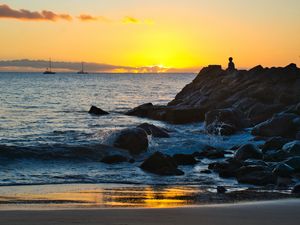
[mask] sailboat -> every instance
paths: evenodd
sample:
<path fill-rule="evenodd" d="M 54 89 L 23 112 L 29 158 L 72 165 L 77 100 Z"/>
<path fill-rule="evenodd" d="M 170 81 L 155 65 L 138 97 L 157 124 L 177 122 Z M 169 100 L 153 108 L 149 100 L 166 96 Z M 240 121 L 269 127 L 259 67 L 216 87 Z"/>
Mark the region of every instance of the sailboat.
<path fill-rule="evenodd" d="M 84 69 L 84 62 L 82 62 L 81 65 L 81 69 L 78 73 L 77 71 L 77 74 L 88 74 L 88 72 L 85 72 Z"/>
<path fill-rule="evenodd" d="M 47 68 L 45 72 L 42 74 L 56 74 L 56 73 L 52 71 L 52 63 L 50 58 L 49 60 L 49 68 Z"/>

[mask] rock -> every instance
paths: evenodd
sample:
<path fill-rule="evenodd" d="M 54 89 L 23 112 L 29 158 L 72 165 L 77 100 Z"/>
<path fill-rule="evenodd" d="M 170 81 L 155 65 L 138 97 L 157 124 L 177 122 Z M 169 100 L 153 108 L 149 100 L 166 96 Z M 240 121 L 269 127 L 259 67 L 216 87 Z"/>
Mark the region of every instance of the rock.
<path fill-rule="evenodd" d="M 168 133 L 164 129 L 151 124 L 145 123 L 142 124 L 137 127 L 140 128 L 144 130 L 148 135 L 152 135 L 153 137 L 164 138 L 168 138 L 170 137 Z"/>
<path fill-rule="evenodd" d="M 247 175 L 247 174 L 259 171 L 266 171 L 267 169 L 267 167 L 258 165 L 252 165 L 248 166 L 244 166 L 240 168 L 236 171 L 236 175 L 237 177 L 241 177 Z"/>
<path fill-rule="evenodd" d="M 300 156 L 300 141 L 292 141 L 294 142 L 290 142 L 284 145 L 282 149 L 284 151 L 290 156 Z"/>
<path fill-rule="evenodd" d="M 146 151 L 148 147 L 148 138 L 146 133 L 143 129 L 139 128 L 131 128 L 129 129 L 125 129 L 119 132 L 117 135 L 113 145 L 119 148 L 128 150 L 131 154 L 136 155 Z"/>
<path fill-rule="evenodd" d="M 100 115 L 98 116 L 103 115 L 108 115 L 109 113 L 95 106 L 92 106 L 89 111 L 89 113 L 95 115 Z"/>
<path fill-rule="evenodd" d="M 292 121 L 296 118 L 296 114 L 282 114 L 280 115 L 274 116 L 273 118 L 255 126 L 252 131 L 252 134 L 257 136 L 274 137 L 278 136 L 283 137 L 293 137 L 295 134 L 295 129 L 296 129 L 295 125 Z"/>
<path fill-rule="evenodd" d="M 276 176 L 287 177 L 293 174 L 294 170 L 293 168 L 288 165 L 284 163 L 280 163 L 273 169 L 272 173 L 276 175 Z"/>
<path fill-rule="evenodd" d="M 249 119 L 252 123 L 248 127 L 256 125 L 269 119 L 274 115 L 282 112 L 293 106 L 295 110 L 290 111 L 298 115 L 296 107 L 300 102 L 300 69 L 293 65 L 282 67 L 265 68 L 258 66 L 248 71 L 240 70 L 233 74 L 227 72 L 217 65 L 212 66 L 204 67 L 193 81 L 187 85 L 178 93 L 174 99 L 165 106 L 159 106 L 148 104 L 130 111 L 127 115 L 133 115 L 180 124 L 203 121 L 207 112 L 219 109 L 235 108 L 245 114 L 247 120 Z M 221 126 L 222 134 L 230 134 L 234 132 L 234 126 Z M 280 136 L 282 135 L 272 135 L 269 137 Z M 278 133 L 277 128 L 275 133 Z"/>
<path fill-rule="evenodd" d="M 144 170 L 148 172 L 164 176 L 181 175 L 185 174 L 184 173 L 184 172 L 178 169 L 177 166 L 176 162 L 173 159 L 173 158 L 167 155 L 163 154 L 159 152 L 156 152 L 143 162 L 140 167 Z"/>
<path fill-rule="evenodd" d="M 123 162 L 127 162 L 128 160 L 125 156 L 119 155 L 110 155 L 112 156 L 107 156 L 102 159 L 101 162 L 108 164 L 115 164 Z"/>
<path fill-rule="evenodd" d="M 286 164 L 291 167 L 296 171 L 294 172 L 300 172 L 300 157 L 292 157 L 283 162 Z"/>
<path fill-rule="evenodd" d="M 125 113 L 126 115 L 135 116 L 144 117 L 148 117 L 149 115 L 149 113 L 153 108 L 154 107 L 152 103 L 148 103 L 141 105 Z"/>
<path fill-rule="evenodd" d="M 285 160 L 287 157 L 288 159 L 288 155 L 285 151 L 281 150 L 275 150 L 271 151 L 272 150 L 268 151 L 264 154 L 263 159 L 266 161 L 273 162 L 277 162 Z"/>
<path fill-rule="evenodd" d="M 267 167 L 268 165 L 265 161 L 261 160 L 252 159 L 248 159 L 244 161 L 243 164 L 245 166 L 262 166 Z"/>
<path fill-rule="evenodd" d="M 300 140 L 300 132 L 299 130 L 296 134 L 296 135 L 295 139 L 298 140 Z"/>
<path fill-rule="evenodd" d="M 242 113 L 236 109 L 232 108 L 228 108 L 226 109 L 222 109 L 210 111 L 205 114 L 205 123 L 206 129 L 209 133 L 219 135 L 231 135 L 235 133 L 237 131 L 245 127 L 246 127 L 246 122 Z"/>
<path fill-rule="evenodd" d="M 255 145 L 251 144 L 246 144 L 242 146 L 241 146 L 236 152 L 234 156 L 235 159 L 239 161 L 250 159 L 262 159 L 263 156 L 261 151 Z"/>
<path fill-rule="evenodd" d="M 204 170 L 200 171 L 200 173 L 205 174 L 211 174 L 212 172 L 213 171 L 206 169 L 208 170 Z"/>
<path fill-rule="evenodd" d="M 219 194 L 223 194 L 227 192 L 227 189 L 223 186 L 218 186 L 217 189 L 217 193 Z"/>
<path fill-rule="evenodd" d="M 185 154 L 175 154 L 173 157 L 173 158 L 177 165 L 192 165 L 197 164 L 197 162 L 194 157 L 193 155 Z"/>
<path fill-rule="evenodd" d="M 197 155 L 197 157 L 207 158 L 212 159 L 224 158 L 225 156 L 225 152 L 223 150 L 213 149 L 207 149 L 205 150 L 204 150 Z"/>
<path fill-rule="evenodd" d="M 204 119 L 205 112 L 202 108 L 186 107 L 170 107 L 166 108 L 164 113 L 163 120 L 173 124 L 185 124 L 190 123 L 203 121 Z"/>
<path fill-rule="evenodd" d="M 219 175 L 219 176 L 225 178 L 235 177 L 238 169 L 243 166 L 241 163 L 233 159 L 229 162 L 217 162 L 209 164 L 208 169 L 211 169 L 220 174 Z"/>
<path fill-rule="evenodd" d="M 238 176 L 237 179 L 239 183 L 244 183 L 249 184 L 258 185 L 262 186 L 270 184 L 275 184 L 277 180 L 276 176 L 275 175 L 274 176 L 272 172 L 264 170 L 260 171 L 254 171 L 246 174 L 242 176 Z"/>
<path fill-rule="evenodd" d="M 273 137 L 269 139 L 264 143 L 264 144 L 262 148 L 262 149 L 263 152 L 267 152 L 269 150 L 278 150 L 282 148 L 285 144 L 291 141 L 291 139 L 279 137 Z"/>
<path fill-rule="evenodd" d="M 300 194 L 300 183 L 296 184 L 293 188 L 292 193 L 295 194 Z"/>

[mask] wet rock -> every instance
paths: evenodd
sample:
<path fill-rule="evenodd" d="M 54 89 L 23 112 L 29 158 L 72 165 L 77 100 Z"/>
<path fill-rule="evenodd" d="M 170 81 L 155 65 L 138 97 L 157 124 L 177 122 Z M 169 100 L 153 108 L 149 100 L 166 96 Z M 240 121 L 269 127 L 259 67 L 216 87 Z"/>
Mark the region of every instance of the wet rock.
<path fill-rule="evenodd" d="M 110 155 L 112 156 L 107 156 L 102 159 L 101 162 L 108 164 L 115 164 L 119 163 L 126 162 L 128 161 L 127 157 L 120 155 Z"/>
<path fill-rule="evenodd" d="M 291 141 L 291 139 L 287 138 L 277 137 L 273 137 L 269 139 L 264 143 L 264 144 L 262 148 L 263 153 L 264 152 L 267 152 L 269 150 L 278 150 L 282 148 L 285 144 Z"/>
<path fill-rule="evenodd" d="M 102 116 L 100 115 L 108 115 L 109 113 L 95 106 L 91 106 L 90 110 L 89 111 L 90 114 Z"/>
<path fill-rule="evenodd" d="M 274 150 L 270 151 L 270 150 L 266 152 L 263 157 L 264 160 L 270 162 L 279 162 L 284 160 L 288 158 L 288 155 L 285 151 L 281 150 Z"/>
<path fill-rule="evenodd" d="M 125 129 L 119 132 L 117 135 L 113 145 L 119 148 L 128 150 L 130 154 L 136 155 L 146 151 L 148 147 L 148 138 L 146 133 L 143 129 L 139 128 L 131 128 L 129 129 Z"/>
<path fill-rule="evenodd" d="M 193 165 L 197 164 L 197 162 L 193 155 L 185 154 L 175 154 L 173 157 L 173 158 L 177 165 Z"/>
<path fill-rule="evenodd" d="M 300 141 L 292 141 L 294 142 L 290 142 L 284 145 L 282 149 L 284 151 L 290 156 L 300 156 Z"/>
<path fill-rule="evenodd" d="M 184 172 L 178 169 L 177 166 L 177 165 L 173 158 L 167 155 L 163 154 L 159 152 L 156 152 L 143 162 L 141 166 L 140 165 L 141 169 L 142 169 L 148 172 L 164 176 L 181 175 L 185 174 L 184 173 Z"/>
<path fill-rule="evenodd" d="M 285 177 L 287 177 L 293 174 L 294 170 L 293 168 L 288 165 L 284 163 L 280 163 L 273 169 L 272 173 L 278 176 Z"/>
<path fill-rule="evenodd" d="M 284 162 L 284 163 L 293 168 L 295 172 L 300 172 L 300 157 L 292 157 L 290 158 L 285 161 Z"/>
<path fill-rule="evenodd" d="M 170 123 L 177 124 L 184 124 L 202 121 L 204 120 L 205 111 L 201 108 L 187 107 L 167 107 L 169 108 L 165 109 L 163 120 L 164 120 Z"/>
<path fill-rule="evenodd" d="M 145 123 L 142 124 L 137 127 L 140 128 L 144 130 L 148 135 L 152 135 L 153 137 L 162 138 L 168 138 L 170 137 L 166 130 L 164 129 L 151 124 Z"/>
<path fill-rule="evenodd" d="M 293 188 L 292 193 L 295 194 L 300 194 L 300 183 L 296 184 Z"/>
<path fill-rule="evenodd" d="M 210 111 L 205 114 L 205 123 L 206 129 L 209 133 L 217 135 L 231 135 L 235 133 L 237 131 L 245 127 L 247 123 L 246 122 L 244 118 L 244 115 L 239 110 L 232 108 L 229 108 L 225 109 L 221 109 Z"/>
<path fill-rule="evenodd" d="M 257 136 L 274 137 L 278 136 L 285 137 L 291 137 L 295 136 L 295 129 L 296 129 L 295 125 L 293 121 L 296 117 L 296 115 L 294 114 L 280 114 L 282 115 L 277 115 L 272 118 L 271 119 L 264 122 L 255 126 L 252 131 L 252 134 Z"/>
<path fill-rule="evenodd" d="M 236 151 L 236 152 L 234 156 L 235 159 L 241 161 L 241 160 L 254 159 L 262 159 L 263 156 L 261 151 L 255 145 L 251 144 L 247 144 L 242 146 Z"/>
<path fill-rule="evenodd" d="M 243 166 L 236 171 L 236 175 L 237 177 L 241 177 L 247 175 L 247 174 L 259 171 L 266 171 L 267 169 L 267 167 L 258 165 L 251 165 L 249 166 Z"/>
<path fill-rule="evenodd" d="M 205 174 L 211 174 L 213 172 L 210 170 L 203 170 L 201 171 L 200 172 L 200 173 Z"/>
<path fill-rule="evenodd" d="M 133 116 L 144 117 L 148 117 L 151 110 L 153 110 L 153 106 L 154 107 L 152 103 L 146 103 L 144 104 L 139 106 L 125 113 L 126 115 Z"/>
<path fill-rule="evenodd" d="M 225 162 L 217 162 L 209 164 L 208 169 L 211 169 L 219 174 L 220 177 L 226 178 L 235 177 L 238 169 L 243 166 L 243 164 L 233 159 Z"/>
<path fill-rule="evenodd" d="M 262 166 L 266 167 L 269 165 L 264 161 L 262 160 L 248 159 L 244 161 L 243 164 L 245 166 Z"/>
<path fill-rule="evenodd" d="M 197 155 L 198 157 L 205 158 L 213 159 L 224 158 L 225 156 L 225 152 L 224 150 L 214 149 L 207 149 L 205 150 L 204 150 Z"/>
<path fill-rule="evenodd" d="M 249 184 L 258 185 L 262 186 L 270 184 L 275 184 L 277 180 L 276 176 L 271 172 L 266 170 L 257 170 L 259 171 L 254 171 L 246 174 L 242 176 L 238 176 L 237 179 L 239 183 L 244 183 Z"/>
<path fill-rule="evenodd" d="M 227 192 L 227 189 L 223 186 L 218 186 L 217 189 L 217 193 L 219 194 L 223 194 Z"/>

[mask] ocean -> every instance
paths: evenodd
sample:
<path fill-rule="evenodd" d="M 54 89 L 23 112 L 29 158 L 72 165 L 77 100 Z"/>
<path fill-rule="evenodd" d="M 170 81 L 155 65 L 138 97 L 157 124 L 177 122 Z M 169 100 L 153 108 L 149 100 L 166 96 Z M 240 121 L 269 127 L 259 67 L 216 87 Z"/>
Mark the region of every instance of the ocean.
<path fill-rule="evenodd" d="M 225 148 L 229 148 L 238 144 L 247 143 L 253 138 L 247 130 L 230 137 L 213 136 L 205 134 L 203 123 L 196 123 L 185 125 L 173 125 L 158 121 L 126 116 L 124 112 L 143 103 L 166 104 L 173 99 L 178 92 L 195 78 L 195 74 L 76 74 L 66 73 L 51 75 L 46 75 L 38 73 L 0 73 L 0 186 L 62 184 L 97 184 L 144 185 L 201 185 L 206 186 L 225 185 L 235 187 L 239 186 L 235 180 L 219 178 L 217 174 L 204 174 L 199 172 L 205 170 L 211 161 L 207 159 L 203 160 L 194 166 L 183 166 L 179 168 L 185 172 L 185 176 L 167 177 L 162 177 L 144 172 L 139 167 L 143 160 L 153 152 L 158 151 L 171 155 L 178 153 L 191 153 L 202 150 L 207 145 Z M 150 138 L 150 146 L 148 152 L 135 158 L 135 164 L 125 163 L 109 165 L 100 162 L 101 158 L 97 151 L 97 144 L 110 144 L 110 138 L 115 132 L 125 128 L 134 127 L 145 122 L 164 127 L 171 131 L 171 138 L 165 139 Z M 92 104 L 111 113 L 107 116 L 97 117 L 87 113 Z"/>

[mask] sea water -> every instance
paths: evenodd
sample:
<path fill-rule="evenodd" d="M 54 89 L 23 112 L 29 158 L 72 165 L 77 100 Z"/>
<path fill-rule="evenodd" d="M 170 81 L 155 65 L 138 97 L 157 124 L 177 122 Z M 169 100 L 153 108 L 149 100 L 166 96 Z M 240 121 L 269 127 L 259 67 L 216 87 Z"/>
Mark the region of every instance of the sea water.
<path fill-rule="evenodd" d="M 38 73 L 0 73 L 0 186 L 43 184 L 70 184 L 74 183 L 89 184 L 178 185 L 197 185 L 212 186 L 220 184 L 231 185 L 236 185 L 236 181 L 220 179 L 216 174 L 204 174 L 200 172 L 206 169 L 211 160 L 203 160 L 194 166 L 181 166 L 180 168 L 185 172 L 185 176 L 163 177 L 147 173 L 140 169 L 139 166 L 145 158 L 155 151 L 160 151 L 166 154 L 172 155 L 176 153 L 191 153 L 202 150 L 206 145 L 227 148 L 249 141 L 252 137 L 247 130 L 231 137 L 212 136 L 205 133 L 203 123 L 196 123 L 185 125 L 173 125 L 158 121 L 126 116 L 124 112 L 143 103 L 166 104 L 173 99 L 178 92 L 195 78 L 196 74 L 76 74 L 66 73 L 50 75 L 45 75 Z M 98 144 L 109 144 L 109 138 L 114 133 L 125 128 L 134 127 L 144 122 L 150 123 L 169 129 L 171 137 L 166 139 L 150 138 L 150 150 L 135 159 L 135 164 L 125 163 L 109 165 L 100 162 L 100 158 L 90 150 L 97 149 Z M 92 104 L 110 112 L 108 116 L 97 117 L 87 113 Z"/>

